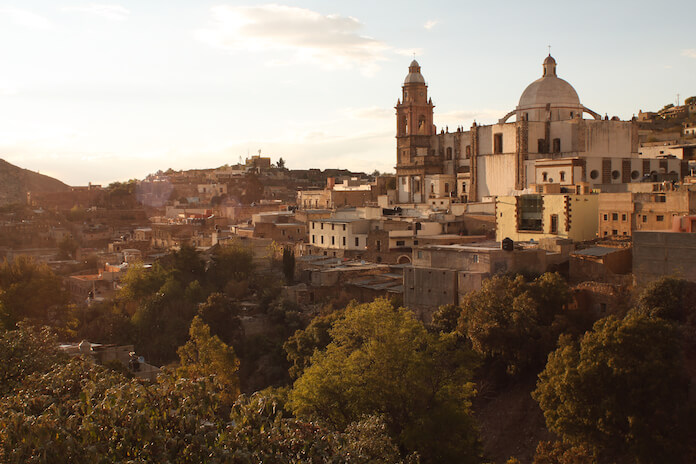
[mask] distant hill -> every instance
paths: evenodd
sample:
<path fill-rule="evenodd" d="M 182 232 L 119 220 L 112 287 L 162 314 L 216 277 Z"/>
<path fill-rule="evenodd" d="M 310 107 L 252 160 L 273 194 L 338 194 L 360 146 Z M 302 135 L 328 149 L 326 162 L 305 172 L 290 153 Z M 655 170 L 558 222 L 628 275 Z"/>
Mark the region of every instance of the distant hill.
<path fill-rule="evenodd" d="M 57 179 L 15 166 L 0 158 L 0 206 L 19 203 L 26 204 L 28 191 L 39 192 L 52 192 L 67 191 L 70 187 Z"/>

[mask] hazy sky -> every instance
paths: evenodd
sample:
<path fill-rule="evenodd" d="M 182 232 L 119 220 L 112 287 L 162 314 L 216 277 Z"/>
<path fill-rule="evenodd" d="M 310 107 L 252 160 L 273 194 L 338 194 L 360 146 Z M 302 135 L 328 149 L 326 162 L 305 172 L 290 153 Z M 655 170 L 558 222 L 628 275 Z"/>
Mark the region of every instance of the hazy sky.
<path fill-rule="evenodd" d="M 696 39 L 693 22 L 696 12 L 695 1 L 476 1 L 296 1 L 283 3 L 189 0 L 144 0 L 107 3 L 73 0 L 0 0 L 0 157 L 14 164 L 51 175 L 73 185 L 139 178 L 157 170 L 215 167 L 234 163 L 260 150 L 275 161 L 282 156 L 289 168 L 324 167 L 392 171 L 395 163 L 394 107 L 413 52 L 420 63 L 435 106 L 435 125 L 468 126 L 474 121 L 491 124 L 515 107 L 525 86 L 540 76 L 548 43 L 558 63 L 558 75 L 573 84 L 584 105 L 600 113 L 629 118 L 640 109 L 653 110 L 696 93 Z"/>

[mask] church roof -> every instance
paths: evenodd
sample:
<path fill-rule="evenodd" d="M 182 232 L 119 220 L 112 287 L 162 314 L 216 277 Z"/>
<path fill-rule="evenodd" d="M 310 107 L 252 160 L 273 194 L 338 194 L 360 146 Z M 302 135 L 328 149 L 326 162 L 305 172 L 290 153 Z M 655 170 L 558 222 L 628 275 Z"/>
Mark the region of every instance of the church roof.
<path fill-rule="evenodd" d="M 404 80 L 404 84 L 415 83 L 425 83 L 425 80 L 420 71 L 420 66 L 418 62 L 414 59 L 409 66 L 409 73 Z"/>
<path fill-rule="evenodd" d="M 581 106 L 578 95 L 574 88 L 566 81 L 557 77 L 556 72 L 556 62 L 554 58 L 549 55 L 543 62 L 544 73 L 542 77 L 533 82 L 524 90 L 519 101 L 518 109 L 545 107 L 548 103 L 552 106 L 570 106 L 574 107 Z"/>

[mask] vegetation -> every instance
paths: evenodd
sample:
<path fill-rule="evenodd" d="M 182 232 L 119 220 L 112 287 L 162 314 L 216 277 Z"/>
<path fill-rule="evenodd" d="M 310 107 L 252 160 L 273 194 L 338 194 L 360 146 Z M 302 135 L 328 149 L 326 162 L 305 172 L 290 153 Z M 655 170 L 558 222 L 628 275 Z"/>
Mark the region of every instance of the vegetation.
<path fill-rule="evenodd" d="M 461 306 L 461 314 L 458 321 L 457 330 L 471 341 L 474 350 L 486 359 L 510 374 L 517 374 L 542 366 L 547 355 L 554 347 L 567 318 L 563 311 L 569 299 L 569 291 L 566 282 L 557 274 L 548 273 L 528 283 L 522 276 L 496 276 L 484 282 L 481 290 L 467 295 Z M 444 328 L 451 328 L 454 316 L 452 307 L 441 310 L 435 319 L 435 323 L 442 324 Z"/>
<path fill-rule="evenodd" d="M 352 306 L 346 309 L 345 317 L 335 321 L 330 331 L 331 341 L 324 351 L 315 352 L 309 365 L 295 383 L 290 393 L 290 407 L 298 416 L 319 419 L 341 429 L 367 415 L 378 414 L 383 416 L 388 431 L 400 448 L 408 453 L 417 452 L 425 462 L 477 462 L 479 458 L 478 440 L 470 410 L 470 401 L 474 394 L 474 388 L 471 382 L 474 359 L 470 351 L 461 347 L 453 335 L 431 333 L 404 308 L 394 309 L 387 300 L 376 300 L 369 304 Z"/>
<path fill-rule="evenodd" d="M 24 256 L 19 256 L 10 262 L 6 260 L 0 265 L 0 327 L 11 328 L 22 319 L 27 319 L 39 324 L 49 324 L 53 318 L 52 310 L 57 310 L 67 304 L 67 296 L 62 287 L 61 279 L 53 273 L 47 265 L 38 263 L 31 258 Z"/>
<path fill-rule="evenodd" d="M 579 343 L 574 343 L 567 336 L 562 338 L 558 349 L 549 356 L 548 364 L 539 377 L 539 384 L 533 395 L 543 409 L 548 428 L 570 443 L 589 445 L 603 457 L 613 460 L 627 455 L 635 461 L 643 463 L 680 462 L 685 450 L 687 427 L 684 406 L 687 402 L 689 381 L 684 367 L 678 331 L 674 324 L 653 316 L 632 312 L 622 320 L 612 315 L 597 322 L 592 332 L 587 333 Z"/>

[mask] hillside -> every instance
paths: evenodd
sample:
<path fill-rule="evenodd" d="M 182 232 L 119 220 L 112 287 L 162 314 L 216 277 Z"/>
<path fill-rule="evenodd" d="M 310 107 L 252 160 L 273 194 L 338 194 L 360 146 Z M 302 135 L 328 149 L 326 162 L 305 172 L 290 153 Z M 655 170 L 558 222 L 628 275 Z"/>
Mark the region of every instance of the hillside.
<path fill-rule="evenodd" d="M 69 186 L 54 178 L 12 165 L 4 160 L 0 158 L 0 206 L 19 203 L 26 203 L 27 191 L 42 192 L 55 192 L 68 190 Z"/>

